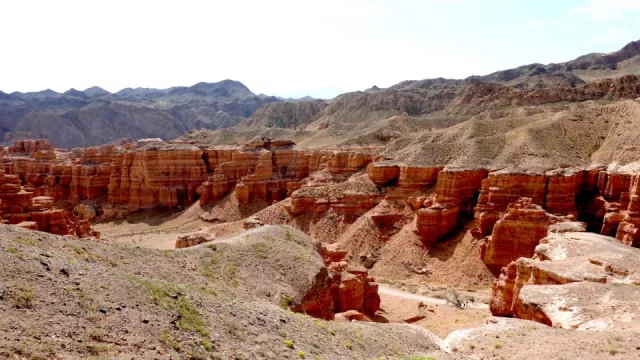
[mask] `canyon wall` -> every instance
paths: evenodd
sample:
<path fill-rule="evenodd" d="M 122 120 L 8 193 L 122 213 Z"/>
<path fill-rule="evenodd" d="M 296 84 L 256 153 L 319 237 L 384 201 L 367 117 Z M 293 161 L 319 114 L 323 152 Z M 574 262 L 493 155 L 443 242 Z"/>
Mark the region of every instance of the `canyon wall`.
<path fill-rule="evenodd" d="M 3 218 L 13 223 L 33 218 L 27 215 L 31 197 L 49 197 L 57 205 L 48 210 L 71 210 L 75 216 L 87 221 L 123 217 L 136 211 L 157 206 L 175 208 L 188 206 L 197 201 L 203 206 L 211 205 L 232 192 L 240 207 L 255 200 L 267 205 L 290 197 L 285 209 L 293 216 L 308 212 L 320 216 L 330 209 L 350 217 L 359 217 L 385 199 L 405 201 L 414 214 L 414 230 L 427 247 L 452 233 L 470 219 L 475 219 L 472 235 L 483 242 L 483 257 L 488 265 L 498 267 L 530 252 L 544 233 L 543 225 L 546 214 L 585 221 L 590 230 L 613 236 L 627 245 L 638 246 L 640 217 L 638 188 L 640 182 L 638 173 L 634 168 L 598 166 L 586 169 L 568 168 L 545 171 L 510 169 L 457 168 L 441 166 L 418 166 L 378 158 L 379 147 L 346 147 L 322 150 L 296 149 L 294 142 L 265 140 L 246 144 L 210 146 L 197 143 L 169 142 L 147 139 L 136 143 L 126 140 L 95 148 L 56 149 L 45 140 L 23 140 L 2 151 L 2 168 L 5 173 L 6 191 Z M 517 246 L 509 228 L 520 226 L 531 229 L 527 247 Z M 528 198 L 526 205 L 517 201 Z"/>

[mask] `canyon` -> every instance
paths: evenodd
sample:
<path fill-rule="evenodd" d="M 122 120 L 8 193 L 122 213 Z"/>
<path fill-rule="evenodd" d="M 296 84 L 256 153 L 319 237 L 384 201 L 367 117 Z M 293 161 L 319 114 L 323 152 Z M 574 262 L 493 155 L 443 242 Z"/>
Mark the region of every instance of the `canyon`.
<path fill-rule="evenodd" d="M 626 70 L 640 55 L 638 41 L 618 51 L 551 65 L 535 64 L 464 80 L 428 79 L 344 94 L 330 100 L 286 100 L 251 93 L 243 84 L 232 81 L 166 89 L 127 89 L 115 94 L 98 91 L 0 95 L 0 120 L 7 122 L 0 152 L 0 276 L 8 286 L 0 288 L 0 308 L 12 320 L 0 323 L 9 350 L 0 347 L 3 357 L 32 356 L 28 346 L 14 339 L 32 338 L 41 358 L 50 358 L 47 347 L 64 354 L 155 357 L 173 352 L 193 358 L 304 358 L 308 356 L 331 358 L 404 358 L 405 354 L 442 359 L 511 357 L 560 358 L 568 351 L 589 359 L 605 354 L 637 358 L 640 329 L 640 133 L 640 77 Z M 41 318 L 48 318 L 56 337 L 41 326 Z M 51 123 L 61 128 L 52 135 Z"/>

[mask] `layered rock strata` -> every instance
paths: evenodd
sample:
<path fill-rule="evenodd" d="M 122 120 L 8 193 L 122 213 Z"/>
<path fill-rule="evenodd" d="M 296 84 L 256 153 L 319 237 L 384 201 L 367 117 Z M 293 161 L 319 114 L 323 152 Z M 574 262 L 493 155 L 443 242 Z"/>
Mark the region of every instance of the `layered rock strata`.
<path fill-rule="evenodd" d="M 408 202 L 413 209 L 417 211 L 415 232 L 419 235 L 424 245 L 430 245 L 455 229 L 460 215 L 473 215 L 473 207 L 477 192 L 480 188 L 481 181 L 487 176 L 487 171 L 483 169 L 460 170 L 456 169 L 445 169 L 438 172 L 435 194 L 428 197 L 409 197 Z"/>
<path fill-rule="evenodd" d="M 356 267 L 350 267 L 346 259 L 347 252 L 339 249 L 335 244 L 323 244 L 320 249 L 320 253 L 328 270 L 328 277 L 326 282 L 315 291 L 309 293 L 298 306 L 292 310 L 306 313 L 318 317 L 329 319 L 333 319 L 334 314 L 350 312 L 351 316 L 361 318 L 358 314 L 367 314 L 372 315 L 380 309 L 380 298 L 378 292 L 378 285 L 373 278 L 369 276 L 367 269 Z"/>
<path fill-rule="evenodd" d="M 503 268 L 502 273 L 493 285 L 490 307 L 492 314 L 500 316 L 512 316 L 540 322 L 554 327 L 573 328 L 584 330 L 597 330 L 636 323 L 640 317 L 640 250 L 623 245 L 609 237 L 585 232 L 567 232 L 565 233 L 551 233 L 540 241 L 532 258 L 523 257 Z"/>

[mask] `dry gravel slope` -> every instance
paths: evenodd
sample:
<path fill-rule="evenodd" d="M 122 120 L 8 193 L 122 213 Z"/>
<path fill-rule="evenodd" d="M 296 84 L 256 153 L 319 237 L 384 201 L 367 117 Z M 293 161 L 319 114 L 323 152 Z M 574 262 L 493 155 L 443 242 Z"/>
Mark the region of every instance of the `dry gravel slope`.
<path fill-rule="evenodd" d="M 96 243 L 0 225 L 0 358 L 61 359 L 107 358 L 112 359 L 154 359 L 173 354 L 172 358 L 229 359 L 294 359 L 298 358 L 359 359 L 406 354 L 426 355 L 433 354 L 440 360 L 449 356 L 437 351 L 436 340 L 430 340 L 429 333 L 404 325 L 326 322 L 279 308 L 279 295 L 285 293 L 293 298 L 299 297 L 309 284 L 312 273 L 323 265 L 308 237 L 292 228 L 275 226 L 248 233 L 233 243 L 212 247 L 202 246 L 185 250 L 162 251 Z M 284 343 L 292 341 L 293 350 Z"/>

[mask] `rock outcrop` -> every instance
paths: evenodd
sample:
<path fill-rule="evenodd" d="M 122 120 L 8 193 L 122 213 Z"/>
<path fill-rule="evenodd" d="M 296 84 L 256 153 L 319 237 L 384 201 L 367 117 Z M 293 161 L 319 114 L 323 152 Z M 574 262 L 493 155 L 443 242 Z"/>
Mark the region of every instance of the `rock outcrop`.
<path fill-rule="evenodd" d="M 543 323 L 554 327 L 573 328 L 588 330 L 625 326 L 640 319 L 640 250 L 626 246 L 609 237 L 585 232 L 568 232 L 564 233 L 549 233 L 535 249 L 533 258 L 521 258 L 504 268 L 500 277 L 493 285 L 490 307 L 492 314 L 502 316 L 514 316 Z"/>
<path fill-rule="evenodd" d="M 488 177 L 482 181 L 482 185 L 476 208 L 475 216 L 477 227 L 476 233 L 481 237 L 491 234 L 494 225 L 501 217 L 506 210 L 509 204 L 515 202 L 521 197 L 525 197 L 531 199 L 531 203 L 539 205 L 544 205 L 546 186 L 546 177 L 542 174 L 528 173 L 509 170 L 503 170 L 489 173 Z"/>
<path fill-rule="evenodd" d="M 5 174 L 4 170 L 0 170 L 0 198 L 2 222 L 9 224 L 19 224 L 23 227 L 56 234 L 61 235 L 77 235 L 82 237 L 91 236 L 99 237 L 99 234 L 94 232 L 83 222 L 78 222 L 75 216 L 66 210 L 54 208 L 54 198 L 46 196 L 36 196 L 36 193 L 30 189 L 23 187 L 18 176 Z"/>
<path fill-rule="evenodd" d="M 535 205 L 530 198 L 520 198 L 519 200 L 508 205 L 506 213 L 498 220 L 493 228 L 492 235 L 484 239 L 481 248 L 481 258 L 486 265 L 491 269 L 498 271 L 504 266 L 521 257 L 531 257 L 540 240 L 546 236 L 551 219 L 548 213 L 539 205 Z"/>
<path fill-rule="evenodd" d="M 438 172 L 435 194 L 428 197 L 410 197 L 407 202 L 417 211 L 415 232 L 419 235 L 425 245 L 430 245 L 455 229 L 460 215 L 472 215 L 474 202 L 482 180 L 487 176 L 487 171 L 483 169 L 445 169 Z"/>
<path fill-rule="evenodd" d="M 378 294 L 378 284 L 368 275 L 368 271 L 363 268 L 350 266 L 346 260 L 347 252 L 339 249 L 335 244 L 323 244 L 320 249 L 320 253 L 328 270 L 328 279 L 323 286 L 308 294 L 298 306 L 294 307 L 294 311 L 304 312 L 319 317 L 333 319 L 334 313 L 341 313 L 350 312 L 352 316 L 360 318 L 360 314 L 373 314 L 380 309 L 380 298 Z"/>
<path fill-rule="evenodd" d="M 178 237 L 175 244 L 175 249 L 181 248 L 185 248 L 190 247 L 215 240 L 215 236 L 209 233 L 200 232 L 198 233 L 186 234 Z"/>

